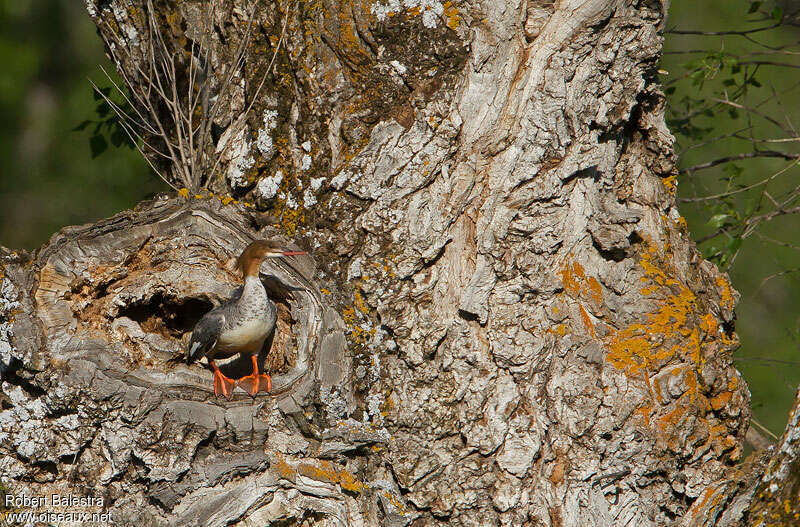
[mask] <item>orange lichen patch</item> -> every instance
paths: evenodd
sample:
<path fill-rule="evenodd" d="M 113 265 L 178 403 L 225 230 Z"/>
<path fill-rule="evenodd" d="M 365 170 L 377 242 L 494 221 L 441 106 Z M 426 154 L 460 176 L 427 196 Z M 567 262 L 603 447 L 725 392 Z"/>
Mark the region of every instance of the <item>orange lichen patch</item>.
<path fill-rule="evenodd" d="M 583 266 L 577 262 L 572 262 L 563 266 L 559 272 L 561 277 L 565 293 L 576 300 L 584 299 L 595 307 L 599 307 L 602 303 L 602 287 L 599 281 L 595 277 L 587 276 Z"/>
<path fill-rule="evenodd" d="M 719 410 L 727 406 L 733 396 L 733 392 L 723 392 L 711 398 L 711 407 L 715 410 Z"/>
<path fill-rule="evenodd" d="M 280 475 L 285 479 L 293 479 L 296 474 L 296 470 L 287 463 L 280 454 L 277 454 L 277 463 L 274 465 Z"/>
<path fill-rule="evenodd" d="M 565 292 L 566 292 L 572 296 L 578 296 L 581 289 L 579 282 L 577 278 L 578 270 L 583 274 L 583 268 L 577 263 L 573 263 L 572 265 L 568 264 L 561 269 L 560 273 Z"/>
<path fill-rule="evenodd" d="M 406 510 L 402 502 L 400 502 L 394 494 L 388 491 L 383 491 L 383 495 L 396 510 L 397 512 L 401 513 L 405 513 Z"/>
<path fill-rule="evenodd" d="M 712 335 L 716 334 L 719 326 L 718 322 L 715 316 L 711 313 L 707 313 L 706 315 L 701 316 L 701 327 L 707 334 Z"/>
<path fill-rule="evenodd" d="M 368 314 L 370 311 L 359 291 L 356 291 L 354 297 L 355 295 L 354 304 L 355 308 L 359 310 L 362 314 Z"/>
<path fill-rule="evenodd" d="M 657 256 L 657 249 L 653 246 L 649 246 L 640 257 L 640 264 L 645 271 L 647 277 L 643 277 L 641 281 L 650 281 L 661 286 L 665 286 L 680 285 L 678 281 L 668 275 L 656 262 Z"/>
<path fill-rule="evenodd" d="M 359 493 L 367 486 L 357 479 L 350 473 L 344 470 L 339 472 L 339 484 L 344 490 L 352 492 Z"/>
<path fill-rule="evenodd" d="M 734 305 L 734 299 L 731 287 L 729 282 L 723 277 L 719 276 L 716 280 L 716 284 L 720 289 L 721 298 L 722 306 L 727 309 L 733 309 Z"/>
<path fill-rule="evenodd" d="M 297 467 L 297 473 L 310 478 L 320 481 L 337 484 L 344 490 L 356 493 L 362 492 L 367 486 L 359 480 L 351 473 L 343 469 L 338 471 L 330 462 L 320 460 L 319 465 L 307 463 L 299 463 Z"/>
<path fill-rule="evenodd" d="M 342 318 L 346 325 L 352 325 L 355 321 L 355 309 L 351 306 L 347 306 L 342 311 Z"/>
<path fill-rule="evenodd" d="M 651 405 L 646 405 L 638 408 L 632 413 L 633 418 L 641 423 L 644 427 L 648 426 L 651 417 L 655 410 Z"/>
<path fill-rule="evenodd" d="M 444 13 L 447 18 L 446 26 L 452 30 L 456 30 L 460 23 L 460 18 L 458 10 L 454 5 L 453 7 L 453 2 L 448 1 L 443 4 L 444 9 Z"/>
<path fill-rule="evenodd" d="M 391 393 L 385 397 L 382 407 L 381 412 L 382 417 L 386 417 L 394 408 L 395 404 Z"/>
<path fill-rule="evenodd" d="M 658 426 L 668 441 L 675 438 L 673 431 L 680 427 L 681 422 L 687 417 L 688 413 L 685 408 L 677 404 L 673 409 L 658 419 Z"/>
<path fill-rule="evenodd" d="M 735 458 L 737 441 L 724 423 L 711 413 L 726 408 L 733 400 L 738 383 L 735 378 L 728 382 L 727 390 L 709 399 L 710 388 L 703 385 L 701 371 L 712 352 L 721 348 L 729 348 L 733 340 L 719 332 L 719 321 L 714 315 L 705 311 L 700 300 L 688 287 L 675 277 L 674 273 L 651 245 L 644 252 L 641 259 L 646 285 L 641 291 L 657 303 L 654 312 L 644 314 L 641 320 L 610 332 L 606 340 L 608 362 L 631 378 L 636 377 L 644 381 L 655 403 L 669 406 L 663 411 L 652 403 L 641 408 L 650 412 L 647 417 L 648 424 L 652 413 L 656 415 L 654 424 L 660 432 L 659 443 L 675 451 L 682 450 L 687 427 L 692 429 L 690 439 L 711 446 L 718 455 L 734 449 L 729 455 Z M 682 392 L 676 401 L 666 400 L 660 385 L 669 377 L 657 376 L 654 387 L 649 385 L 652 372 L 663 371 L 671 362 L 677 366 L 668 369 L 668 376 L 679 380 Z"/>
<path fill-rule="evenodd" d="M 352 341 L 357 345 L 363 345 L 367 344 L 376 331 L 374 329 L 366 330 L 358 326 L 351 328 L 349 335 Z"/>
<path fill-rule="evenodd" d="M 601 303 L 602 299 L 602 288 L 598 280 L 593 277 L 589 277 L 587 281 L 588 283 L 590 294 L 593 300 L 597 303 Z"/>
<path fill-rule="evenodd" d="M 664 185 L 670 193 L 670 194 L 674 194 L 677 188 L 677 175 L 672 175 L 667 177 L 662 180 Z"/>
<path fill-rule="evenodd" d="M 712 487 L 708 487 L 703 493 L 696 503 L 692 508 L 692 516 L 696 517 L 698 513 L 702 510 L 712 509 L 717 507 L 721 502 L 724 496 L 724 493 L 718 492 L 718 488 Z M 709 500 L 711 501 L 709 505 Z"/>
<path fill-rule="evenodd" d="M 632 324 L 620 330 L 612 332 L 607 343 L 609 351 L 608 356 L 609 362 L 619 369 L 623 369 L 630 376 L 662 366 L 670 359 L 684 357 L 699 366 L 703 360 L 701 350 L 701 339 L 695 320 L 699 316 L 696 295 L 684 285 L 670 276 L 659 266 L 655 263 L 655 250 L 651 247 L 642 255 L 641 264 L 645 271 L 644 280 L 653 282 L 642 290 L 642 294 L 666 293 L 666 298 L 660 301 L 660 306 L 656 312 L 647 314 L 645 322 Z M 680 343 L 665 349 L 663 344 L 666 339 L 678 339 Z M 711 323 L 707 318 L 703 318 L 701 324 L 705 328 L 711 327 Z"/>
<path fill-rule="evenodd" d="M 185 187 L 178 190 L 178 194 L 185 199 L 188 199 L 189 195 L 189 190 Z"/>

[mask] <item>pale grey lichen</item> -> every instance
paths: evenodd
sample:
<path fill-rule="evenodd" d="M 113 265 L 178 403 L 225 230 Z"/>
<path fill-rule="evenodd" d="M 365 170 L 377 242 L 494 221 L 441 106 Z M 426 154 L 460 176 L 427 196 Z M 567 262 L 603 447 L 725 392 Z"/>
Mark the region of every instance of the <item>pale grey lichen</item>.
<path fill-rule="evenodd" d="M 265 159 L 271 159 L 274 154 L 274 146 L 271 134 L 273 130 L 277 127 L 277 121 L 278 113 L 274 110 L 266 110 L 263 117 L 264 128 L 258 130 L 256 144 L 259 151 Z"/>
<path fill-rule="evenodd" d="M 318 191 L 321 187 L 326 178 L 325 177 L 321 177 L 319 178 L 312 178 L 310 181 L 310 186 L 313 191 Z"/>
<path fill-rule="evenodd" d="M 128 15 L 126 7 L 120 2 L 111 2 L 111 8 L 113 13 L 119 27 L 124 33 L 129 44 L 134 45 L 138 45 L 139 41 L 139 37 L 138 32 L 133 24 L 128 21 Z"/>
<path fill-rule="evenodd" d="M 251 143 L 245 137 L 238 142 L 239 148 L 234 150 L 231 162 L 227 171 L 227 177 L 232 188 L 239 189 L 244 187 L 248 184 L 244 173 L 254 165 L 255 161 L 250 153 Z"/>
<path fill-rule="evenodd" d="M 269 199 L 273 198 L 277 195 L 280 184 L 283 178 L 282 170 L 277 170 L 273 176 L 267 176 L 262 178 L 257 185 L 256 190 L 257 195 L 263 199 Z"/>
<path fill-rule="evenodd" d="M 302 149 L 307 153 L 310 153 L 311 151 L 311 142 L 307 140 L 301 145 Z"/>
<path fill-rule="evenodd" d="M 350 179 L 350 174 L 345 171 L 343 171 L 331 179 L 331 186 L 337 190 L 341 190 Z"/>
<path fill-rule="evenodd" d="M 376 423 L 383 424 L 382 408 L 384 403 L 384 399 L 382 393 L 376 393 L 366 396 L 366 408 L 369 415 Z"/>
<path fill-rule="evenodd" d="M 11 311 L 21 307 L 18 297 L 18 292 L 9 279 L 0 279 L 0 372 L 4 371 L 10 364 L 13 357 L 13 348 L 11 344 L 11 338 L 13 335 L 12 324 L 9 320 Z"/>
<path fill-rule="evenodd" d="M 402 8 L 401 0 L 389 0 L 385 3 L 379 3 L 372 6 L 371 13 L 376 17 L 378 21 L 382 22 L 391 14 L 399 12 Z"/>
<path fill-rule="evenodd" d="M 310 188 L 307 188 L 304 193 L 303 205 L 305 208 L 309 208 L 317 203 L 316 197 Z"/>
<path fill-rule="evenodd" d="M 285 199 L 285 203 L 287 207 L 293 209 L 297 209 L 299 206 L 299 204 L 291 193 L 287 193 L 284 197 Z"/>
<path fill-rule="evenodd" d="M 97 10 L 92 0 L 85 0 L 85 5 L 88 13 L 91 18 L 95 18 L 97 15 Z"/>
<path fill-rule="evenodd" d="M 347 411 L 347 404 L 343 397 L 338 392 L 336 388 L 330 388 L 323 386 L 320 390 L 319 394 L 321 402 L 325 405 L 325 409 L 329 420 L 336 420 L 346 417 Z"/>
<path fill-rule="evenodd" d="M 370 376 L 370 381 L 374 383 L 380 379 L 381 367 L 380 358 L 377 353 L 371 356 L 370 368 L 369 372 Z"/>
<path fill-rule="evenodd" d="M 362 273 L 362 262 L 360 258 L 355 258 L 351 263 L 348 269 L 347 278 L 348 282 L 351 282 L 353 279 L 361 277 Z"/>
<path fill-rule="evenodd" d="M 302 159 L 301 169 L 304 171 L 308 170 L 310 168 L 312 160 L 311 156 L 309 154 L 305 154 Z"/>
<path fill-rule="evenodd" d="M 14 411 L 9 409 L 4 411 L 0 412 L 0 429 L 5 430 L 10 430 L 17 422 Z"/>
<path fill-rule="evenodd" d="M 396 60 L 392 60 L 390 63 L 391 65 L 398 74 L 402 75 L 406 73 L 407 72 L 407 68 L 403 64 Z"/>
<path fill-rule="evenodd" d="M 18 294 L 13 284 L 7 279 L 2 279 L 0 282 L 0 311 L 7 312 L 20 307 L 21 305 L 18 300 Z"/>
<path fill-rule="evenodd" d="M 385 20 L 390 13 L 398 13 L 402 8 L 409 9 L 419 8 L 422 17 L 423 25 L 427 28 L 434 28 L 438 25 L 439 17 L 444 13 L 444 6 L 437 0 L 397 0 L 389 0 L 385 3 L 379 3 L 372 6 L 371 13 L 381 22 Z"/>

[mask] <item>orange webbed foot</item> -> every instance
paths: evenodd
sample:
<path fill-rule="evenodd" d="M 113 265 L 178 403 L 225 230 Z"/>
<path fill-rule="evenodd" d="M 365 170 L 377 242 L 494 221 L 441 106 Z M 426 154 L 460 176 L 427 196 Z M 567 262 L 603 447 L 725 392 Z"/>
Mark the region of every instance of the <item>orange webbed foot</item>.
<path fill-rule="evenodd" d="M 210 363 L 214 371 L 213 381 L 214 383 L 214 393 L 216 397 L 223 394 L 229 401 L 231 398 L 233 389 L 237 383 L 233 380 L 224 375 L 214 363 L 211 360 Z"/>
<path fill-rule="evenodd" d="M 236 385 L 242 388 L 246 391 L 254 398 L 258 392 L 264 392 L 268 393 L 271 392 L 272 384 L 270 375 L 265 374 L 252 374 L 241 378 L 236 381 Z"/>

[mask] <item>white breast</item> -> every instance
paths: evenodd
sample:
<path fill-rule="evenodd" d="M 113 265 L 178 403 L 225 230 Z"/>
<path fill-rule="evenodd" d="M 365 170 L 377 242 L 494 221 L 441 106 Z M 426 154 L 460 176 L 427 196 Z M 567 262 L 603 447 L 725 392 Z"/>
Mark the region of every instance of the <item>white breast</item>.
<path fill-rule="evenodd" d="M 243 322 L 235 327 L 227 330 L 220 334 L 216 347 L 219 352 L 246 352 L 257 353 L 260 349 L 267 335 L 268 328 L 263 319 L 255 318 Z"/>

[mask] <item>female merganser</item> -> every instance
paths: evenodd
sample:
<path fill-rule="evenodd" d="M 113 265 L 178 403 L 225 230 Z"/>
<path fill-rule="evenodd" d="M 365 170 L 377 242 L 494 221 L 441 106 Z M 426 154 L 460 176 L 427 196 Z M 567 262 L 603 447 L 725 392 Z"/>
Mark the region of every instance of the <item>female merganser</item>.
<path fill-rule="evenodd" d="M 193 330 L 187 353 L 187 364 L 206 357 L 214 373 L 214 396 L 223 395 L 230 400 L 234 386 L 240 386 L 253 397 L 260 391 L 271 392 L 271 377 L 267 374 L 259 372 L 257 357 L 266 339 L 274 329 L 277 318 L 276 306 L 268 297 L 262 282 L 258 277 L 260 266 L 265 258 L 307 254 L 305 251 L 285 251 L 271 241 L 259 240 L 248 245 L 237 260 L 237 266 L 244 276 L 244 287 L 238 289 L 232 298 L 209 312 L 200 319 Z M 223 374 L 213 360 L 232 357 L 237 354 L 250 354 L 254 373 L 234 381 Z"/>

